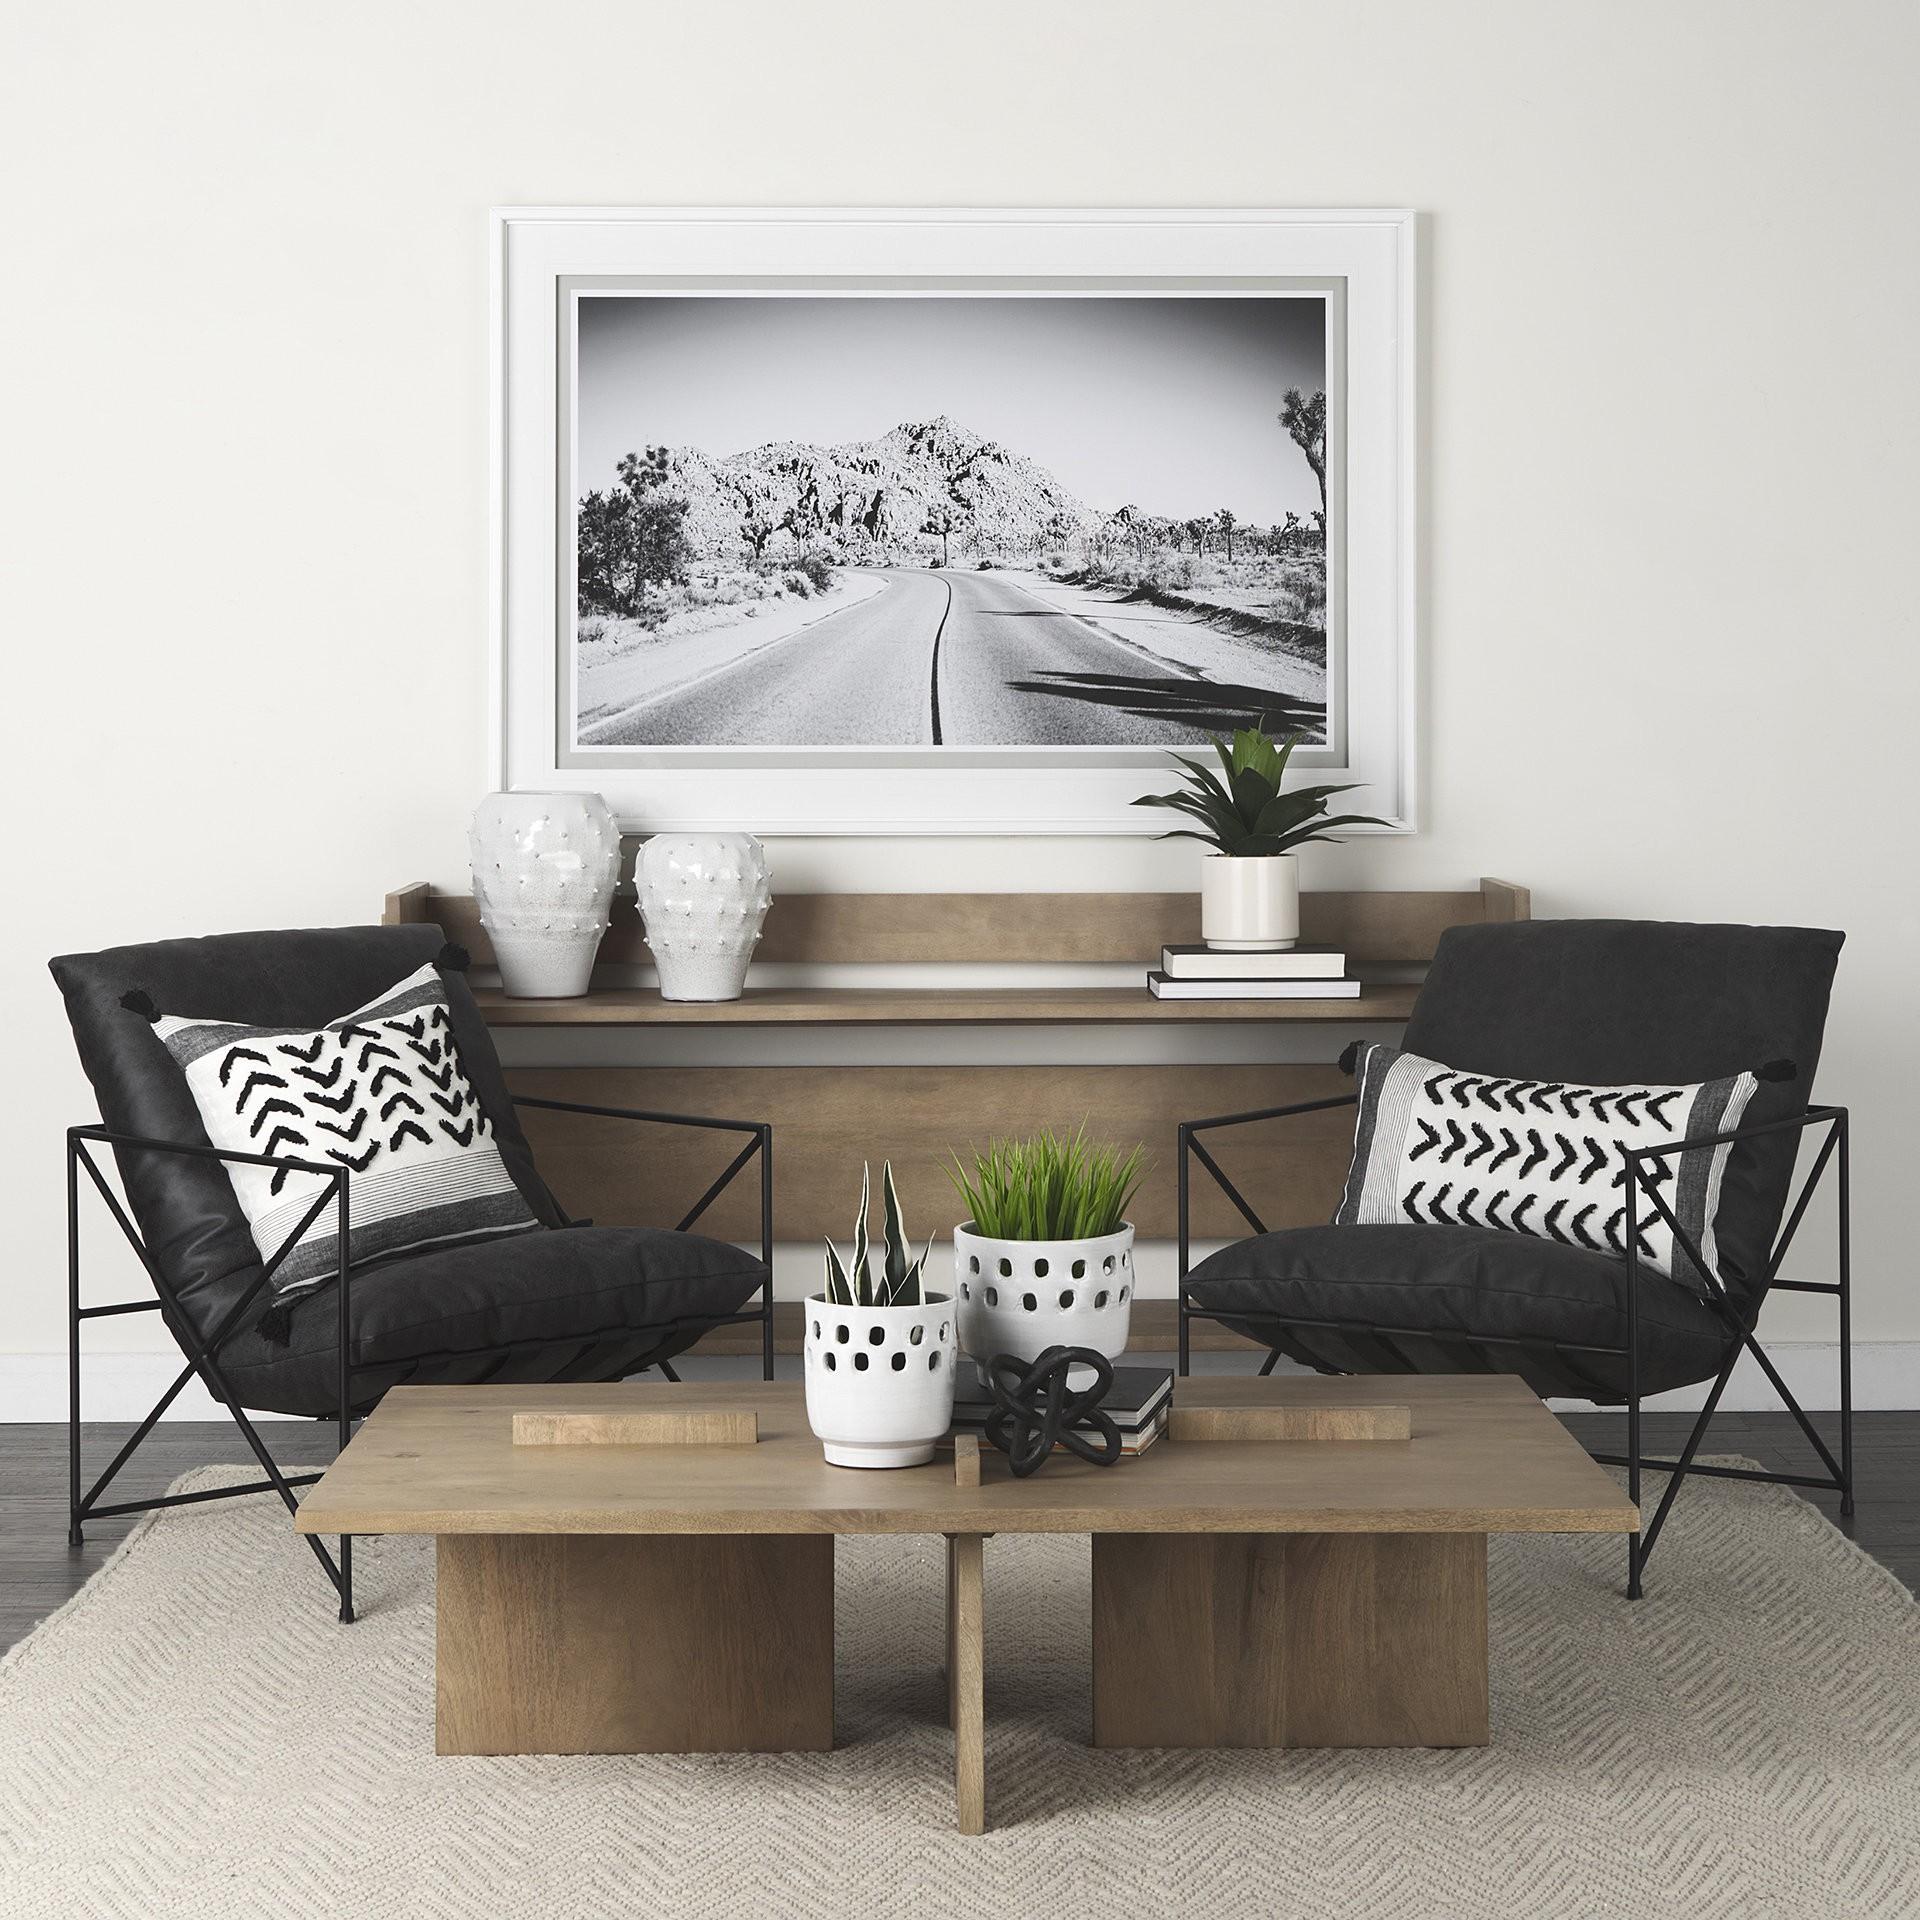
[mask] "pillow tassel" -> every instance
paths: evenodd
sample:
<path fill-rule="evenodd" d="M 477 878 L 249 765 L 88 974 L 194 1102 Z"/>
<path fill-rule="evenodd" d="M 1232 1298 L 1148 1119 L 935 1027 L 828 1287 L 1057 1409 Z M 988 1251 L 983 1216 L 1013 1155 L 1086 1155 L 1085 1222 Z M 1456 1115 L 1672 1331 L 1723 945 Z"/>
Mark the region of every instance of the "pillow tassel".
<path fill-rule="evenodd" d="M 150 995 L 143 989 L 134 989 L 122 994 L 119 1005 L 151 1023 L 158 1021 L 161 1016 Z"/>
<path fill-rule="evenodd" d="M 292 1302 L 277 1300 L 266 1309 L 255 1323 L 255 1329 L 265 1341 L 276 1347 L 285 1348 L 290 1342 Z"/>
<path fill-rule="evenodd" d="M 436 969 L 445 972 L 465 973 L 470 968 L 471 960 L 468 950 L 456 943 L 448 942 L 441 949 L 434 962 Z"/>

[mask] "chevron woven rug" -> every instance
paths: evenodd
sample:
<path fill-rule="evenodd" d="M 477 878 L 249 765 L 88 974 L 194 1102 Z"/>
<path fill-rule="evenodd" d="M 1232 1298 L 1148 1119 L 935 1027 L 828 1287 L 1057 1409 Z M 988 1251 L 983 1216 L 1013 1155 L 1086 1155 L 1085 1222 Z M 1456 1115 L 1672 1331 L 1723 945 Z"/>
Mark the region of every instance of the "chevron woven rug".
<path fill-rule="evenodd" d="M 270 1499 L 172 1510 L 145 1523 L 77 1598 L 0 1663 L 0 1916 L 278 1920 L 814 1915 L 1337 1916 L 1424 1920 L 1911 1915 L 1920 1910 L 1920 1613 L 1908 1593 L 1790 1491 L 1699 1481 L 1685 1490 L 1639 1606 L 1620 1599 L 1621 1543 L 1549 1537 L 1493 1543 L 1493 1746 L 1454 1752 L 1098 1753 L 1087 1748 L 1087 1543 L 1003 1537 L 987 1545 L 989 1835 L 969 1840 L 952 1832 L 951 1744 L 940 1718 L 941 1571 L 935 1541 L 843 1540 L 839 1552 L 839 1748 L 827 1755 L 591 1759 L 437 1759 L 433 1752 L 431 1543 L 389 1537 L 356 1549 L 363 1619 L 343 1630 L 310 1558 Z M 208 1484 L 240 1470 L 204 1469 L 181 1484 Z"/>

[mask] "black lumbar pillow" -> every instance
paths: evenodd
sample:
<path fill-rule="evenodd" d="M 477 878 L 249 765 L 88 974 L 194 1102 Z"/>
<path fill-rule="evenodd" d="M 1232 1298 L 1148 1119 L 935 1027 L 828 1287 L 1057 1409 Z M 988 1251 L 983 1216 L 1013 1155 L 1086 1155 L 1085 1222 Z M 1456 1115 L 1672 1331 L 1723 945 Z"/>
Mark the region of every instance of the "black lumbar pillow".
<path fill-rule="evenodd" d="M 1793 1078 L 1792 1063 L 1777 1060 L 1753 1071 L 1702 1083 L 1599 1086 L 1478 1074 L 1376 1043 L 1357 1048 L 1359 1107 L 1354 1154 L 1335 1225 L 1420 1224 L 1482 1227 L 1540 1237 L 1623 1259 L 1626 1253 L 1626 1149 L 1694 1142 L 1654 1163 L 1649 1176 L 1718 1279 L 1715 1221 L 1730 1144 L 1706 1145 L 1713 1135 L 1735 1129 L 1760 1080 Z M 1706 1283 L 1650 1199 L 1636 1195 L 1636 1246 L 1641 1264 L 1699 1287 Z"/>

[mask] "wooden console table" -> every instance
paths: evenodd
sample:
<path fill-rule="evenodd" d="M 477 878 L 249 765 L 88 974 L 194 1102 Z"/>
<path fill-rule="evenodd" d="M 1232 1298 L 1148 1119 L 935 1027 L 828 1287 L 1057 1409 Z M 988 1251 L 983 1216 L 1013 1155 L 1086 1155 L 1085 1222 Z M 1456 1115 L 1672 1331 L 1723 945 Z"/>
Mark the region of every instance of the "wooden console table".
<path fill-rule="evenodd" d="M 1350 1085 L 1331 1063 L 844 1065 L 831 1062 L 834 1031 L 847 1028 L 1114 1027 L 1283 1024 L 1327 1028 L 1398 1024 L 1408 1017 L 1416 987 L 1403 979 L 1370 981 L 1358 999 L 1184 1002 L 1155 1000 L 1142 986 L 972 988 L 750 987 L 740 1001 L 707 1005 L 666 1002 L 653 990 L 606 985 L 574 1000 L 520 1001 L 483 986 L 476 993 L 489 1022 L 501 1028 L 817 1029 L 826 1064 L 515 1068 L 514 1090 L 559 1099 L 768 1120 L 776 1127 L 776 1216 L 783 1242 L 848 1232 L 862 1162 L 892 1158 L 908 1220 L 921 1232 L 950 1225 L 955 1201 L 942 1169 L 952 1151 L 995 1134 L 1086 1122 L 1099 1137 L 1146 1142 L 1156 1161 L 1133 1211 L 1142 1238 L 1171 1238 L 1175 1217 L 1173 1130 L 1179 1120 L 1337 1094 Z M 828 965 L 863 963 L 1154 964 L 1163 945 L 1199 939 L 1195 894 L 776 894 L 756 961 Z M 700 1192 L 720 1166 L 726 1143 L 660 1132 L 657 1137 L 571 1115 L 530 1111 L 525 1117 L 540 1162 L 572 1211 L 609 1224 L 670 1218 L 676 1197 Z M 1307 893 L 1301 900 L 1303 940 L 1343 947 L 1362 978 L 1423 967 L 1446 927 L 1528 919 L 1528 890 L 1489 878 L 1476 891 Z M 1328 1218 L 1351 1151 L 1351 1115 L 1340 1110 L 1242 1130 L 1219 1150 L 1276 1227 Z M 437 923 L 485 968 L 493 957 L 472 898 L 413 884 L 386 896 L 386 923 Z M 649 962 L 635 903 L 621 900 L 599 958 L 607 970 Z M 1242 1229 L 1228 1202 L 1207 1183 L 1193 1193 L 1195 1233 L 1223 1237 Z M 725 1238 L 757 1234 L 752 1196 L 730 1191 L 703 1225 Z"/>

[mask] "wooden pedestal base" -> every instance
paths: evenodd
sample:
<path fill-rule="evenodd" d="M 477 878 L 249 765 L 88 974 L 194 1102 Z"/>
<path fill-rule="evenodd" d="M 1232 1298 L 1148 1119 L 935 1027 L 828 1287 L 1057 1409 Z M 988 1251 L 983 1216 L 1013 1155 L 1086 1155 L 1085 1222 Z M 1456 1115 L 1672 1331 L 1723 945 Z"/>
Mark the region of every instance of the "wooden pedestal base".
<path fill-rule="evenodd" d="M 1093 1541 L 1093 1740 L 1098 1747 L 1363 1747 L 1480 1745 L 1489 1742 L 1485 1534 L 1095 1534 Z"/>
<path fill-rule="evenodd" d="M 983 1537 L 977 1534 L 947 1537 L 947 1668 L 950 1720 L 955 1742 L 956 1822 L 960 1833 L 977 1835 L 986 1831 L 986 1795 L 984 1769 L 984 1640 Z"/>
<path fill-rule="evenodd" d="M 833 1741 L 833 1535 L 792 1535 L 440 1535 L 438 1542 L 437 1653 L 437 1751 L 442 1754 L 552 1754 L 825 1750 Z"/>

